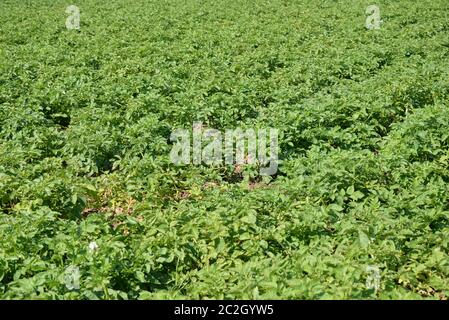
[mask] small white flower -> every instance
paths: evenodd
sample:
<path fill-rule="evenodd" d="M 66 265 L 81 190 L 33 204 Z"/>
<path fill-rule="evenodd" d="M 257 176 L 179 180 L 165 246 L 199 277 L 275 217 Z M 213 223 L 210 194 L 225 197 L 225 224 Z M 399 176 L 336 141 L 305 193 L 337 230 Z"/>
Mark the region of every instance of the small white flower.
<path fill-rule="evenodd" d="M 92 242 L 90 242 L 89 247 L 88 245 L 90 251 L 93 252 L 97 250 L 98 248 L 98 246 L 96 242 L 94 241 Z"/>

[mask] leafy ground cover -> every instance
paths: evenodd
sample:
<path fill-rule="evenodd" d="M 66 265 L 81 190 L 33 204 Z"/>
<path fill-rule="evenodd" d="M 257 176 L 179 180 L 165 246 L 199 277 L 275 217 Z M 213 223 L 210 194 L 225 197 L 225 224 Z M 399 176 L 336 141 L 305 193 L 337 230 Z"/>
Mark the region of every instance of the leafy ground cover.
<path fill-rule="evenodd" d="M 291 299 L 448 299 L 449 291 L 449 4 L 448 0 L 420 0 L 377 1 L 383 21 L 380 30 L 365 29 L 367 1 L 244 0 L 122 1 L 1 0 L 0 9 L 0 297 L 4 299 L 158 299 L 162 298 Z M 177 128 L 190 128 L 195 120 L 213 128 L 279 128 L 281 163 L 277 175 L 262 179 L 251 165 L 236 171 L 232 166 L 176 166 L 170 162 L 170 133 Z M 73 3 L 81 10 L 81 30 L 67 30 L 65 9 Z M 375 266 L 380 270 L 379 290 L 367 288 L 367 267 Z M 64 279 L 67 268 L 79 268 L 79 288 L 69 288 Z"/>

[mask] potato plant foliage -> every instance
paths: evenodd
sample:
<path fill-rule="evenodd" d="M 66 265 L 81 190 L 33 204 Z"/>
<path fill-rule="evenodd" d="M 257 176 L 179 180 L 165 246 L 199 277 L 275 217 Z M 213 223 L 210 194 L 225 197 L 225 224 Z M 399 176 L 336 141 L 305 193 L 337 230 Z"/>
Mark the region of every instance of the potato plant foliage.
<path fill-rule="evenodd" d="M 347 1 L 339 0 L 132 0 L 78 0 L 73 3 L 60 0 L 1 0 L 0 9 L 0 299 L 448 299 L 449 291 L 449 6 L 448 0 Z M 170 133 L 177 128 L 190 128 L 196 120 L 211 128 L 279 128 L 279 166 L 276 176 L 260 177 L 256 166 L 177 166 L 170 162 Z M 367 6 L 379 5 L 382 22 L 380 29 L 368 30 L 365 25 Z M 66 7 L 73 4 L 80 8 L 80 30 L 66 29 Z M 64 276 L 68 268 L 79 268 L 79 288 L 70 288 Z M 369 265 L 379 268 L 379 289 L 366 286 Z"/>

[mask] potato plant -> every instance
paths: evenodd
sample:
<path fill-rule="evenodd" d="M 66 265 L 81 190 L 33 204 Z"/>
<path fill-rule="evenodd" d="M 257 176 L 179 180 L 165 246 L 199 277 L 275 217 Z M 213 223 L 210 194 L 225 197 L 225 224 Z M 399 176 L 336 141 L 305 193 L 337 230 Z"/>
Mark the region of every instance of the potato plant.
<path fill-rule="evenodd" d="M 0 299 L 448 299 L 449 291 L 449 6 L 448 0 L 347 1 L 339 0 L 165 0 L 77 0 L 73 3 L 61 0 L 2 0 L 0 4 Z M 174 165 L 170 160 L 170 133 L 179 128 L 189 128 L 198 121 L 208 128 L 277 128 L 279 132 L 279 168 L 275 175 L 261 177 L 255 165 Z M 380 8 L 381 28 L 366 28 L 367 7 L 374 4 Z M 68 5 L 74 5 L 80 9 L 79 29 L 66 27 Z"/>

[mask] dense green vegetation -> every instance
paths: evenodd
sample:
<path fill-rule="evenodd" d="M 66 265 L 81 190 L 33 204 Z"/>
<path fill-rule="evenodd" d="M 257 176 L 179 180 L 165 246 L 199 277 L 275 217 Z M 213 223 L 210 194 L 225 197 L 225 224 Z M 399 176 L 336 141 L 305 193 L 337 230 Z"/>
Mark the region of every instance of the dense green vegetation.
<path fill-rule="evenodd" d="M 1 0 L 0 5 L 0 298 L 65 299 L 253 298 L 274 299 L 447 299 L 449 293 L 449 2 L 445 0 L 421 0 L 377 1 L 383 22 L 379 31 L 365 29 L 367 1 L 245 0 L 78 0 L 74 3 L 58 0 Z M 238 172 L 231 166 L 176 166 L 170 162 L 170 133 L 177 128 L 190 128 L 195 120 L 213 128 L 279 128 L 281 165 L 276 176 L 261 178 L 251 165 Z M 81 30 L 67 30 L 65 8 L 72 3 L 81 8 Z M 70 266 L 80 269 L 80 289 L 68 289 L 63 275 Z M 380 290 L 366 287 L 368 265 L 380 269 Z M 93 241 L 99 248 L 88 249 Z"/>

